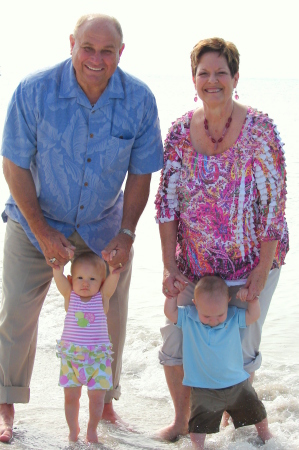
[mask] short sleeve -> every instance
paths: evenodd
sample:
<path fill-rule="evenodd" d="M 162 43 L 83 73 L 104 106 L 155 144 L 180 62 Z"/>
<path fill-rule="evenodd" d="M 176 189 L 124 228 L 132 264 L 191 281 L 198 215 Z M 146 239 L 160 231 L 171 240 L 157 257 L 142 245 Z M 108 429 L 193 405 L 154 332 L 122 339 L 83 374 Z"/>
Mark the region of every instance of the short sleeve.
<path fill-rule="evenodd" d="M 36 152 L 37 139 L 36 138 L 36 119 L 34 113 L 34 107 L 33 92 L 27 92 L 28 88 L 21 83 L 16 90 L 9 105 L 3 132 L 3 136 L 1 154 L 10 160 L 18 166 L 28 170 L 29 168 L 33 157 Z"/>
<path fill-rule="evenodd" d="M 174 122 L 168 132 L 164 145 L 164 165 L 161 174 L 160 181 L 155 201 L 156 213 L 156 221 L 159 223 L 167 222 L 175 220 L 179 220 L 180 212 L 179 213 L 178 185 L 182 164 L 182 158 L 181 141 L 184 137 L 185 128 L 184 127 L 184 117 Z"/>
<path fill-rule="evenodd" d="M 256 134 L 259 144 L 255 153 L 253 166 L 259 198 L 257 205 L 259 221 L 257 225 L 256 232 L 259 241 L 281 240 L 286 228 L 285 210 L 286 200 L 286 166 L 283 145 L 276 127 L 268 116 L 264 115 L 259 118 L 256 127 Z"/>
<path fill-rule="evenodd" d="M 163 147 L 158 112 L 155 99 L 152 93 L 148 92 L 146 95 L 144 109 L 144 116 L 135 138 L 130 159 L 129 172 L 135 174 L 145 174 L 154 172 L 160 170 L 163 165 Z"/>
<path fill-rule="evenodd" d="M 247 328 L 246 321 L 246 309 L 237 308 L 237 313 L 239 328 Z"/>
<path fill-rule="evenodd" d="M 182 328 L 183 319 L 185 311 L 185 307 L 179 306 L 178 307 L 178 319 L 176 324 L 175 324 L 178 328 Z"/>

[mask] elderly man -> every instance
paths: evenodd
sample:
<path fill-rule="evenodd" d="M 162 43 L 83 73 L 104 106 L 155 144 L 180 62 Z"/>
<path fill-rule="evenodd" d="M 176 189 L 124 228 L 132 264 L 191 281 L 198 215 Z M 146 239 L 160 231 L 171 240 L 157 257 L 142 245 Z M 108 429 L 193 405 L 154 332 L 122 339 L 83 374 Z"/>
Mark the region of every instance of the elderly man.
<path fill-rule="evenodd" d="M 107 393 L 103 418 L 115 422 L 117 418 L 111 401 L 120 397 L 119 383 L 126 326 L 128 298 L 132 259 L 132 247 L 136 225 L 148 199 L 151 174 L 162 167 L 162 145 L 156 103 L 151 91 L 143 83 L 123 72 L 117 65 L 124 49 L 121 26 L 115 18 L 102 15 L 90 15 L 80 18 L 70 39 L 72 57 L 50 69 L 38 72 L 22 81 L 14 94 L 10 104 L 4 130 L 2 151 L 4 174 L 11 193 L 2 217 L 7 223 L 4 252 L 2 291 L 3 296 L 0 314 L 0 441 L 5 442 L 11 440 L 14 414 L 13 403 L 25 403 L 29 401 L 29 386 L 35 356 L 38 317 L 52 278 L 52 270 L 56 265 L 65 264 L 74 253 L 92 250 L 107 260 L 113 249 L 117 251 L 110 264 L 121 273 L 119 285 L 111 300 L 108 321 L 114 352 L 114 389 Z M 120 189 L 127 173 L 124 194 Z"/>

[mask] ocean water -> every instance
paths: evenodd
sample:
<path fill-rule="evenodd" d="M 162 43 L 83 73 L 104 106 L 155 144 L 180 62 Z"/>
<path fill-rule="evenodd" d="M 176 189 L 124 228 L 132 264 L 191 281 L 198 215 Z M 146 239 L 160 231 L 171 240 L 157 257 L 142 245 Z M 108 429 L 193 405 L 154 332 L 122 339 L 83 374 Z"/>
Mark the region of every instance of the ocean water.
<path fill-rule="evenodd" d="M 80 419 L 81 432 L 79 442 L 71 447 L 67 442 L 68 430 L 64 417 L 63 390 L 58 386 L 59 362 L 55 355 L 55 341 L 61 334 L 64 317 L 63 300 L 53 284 L 45 301 L 39 323 L 39 338 L 35 366 L 31 386 L 31 400 L 29 404 L 17 405 L 13 445 L 13 449 L 85 449 L 89 448 L 110 449 L 168 449 L 175 450 L 192 448 L 188 435 L 173 443 L 156 442 L 152 437 L 154 432 L 170 423 L 173 418 L 173 408 L 166 384 L 163 370 L 157 359 L 158 348 L 161 342 L 159 328 L 163 322 L 163 297 L 161 293 L 162 267 L 158 227 L 155 223 L 153 202 L 160 175 L 156 173 L 153 177 L 150 198 L 147 207 L 138 225 L 135 245 L 135 256 L 131 288 L 126 346 L 124 350 L 121 399 L 114 404 L 117 411 L 133 428 L 135 432 L 120 430 L 107 423 L 99 424 L 99 444 L 87 446 L 84 442 L 88 413 L 87 391 L 82 392 Z M 297 262 L 299 251 L 298 227 L 299 205 L 298 187 L 299 175 L 298 128 L 299 80 L 265 80 L 241 78 L 238 90 L 241 102 L 268 113 L 277 124 L 284 142 L 287 162 L 288 182 L 287 218 L 290 232 L 290 249 L 264 328 L 262 345 L 263 365 L 256 375 L 255 388 L 265 404 L 271 429 L 275 437 L 264 446 L 264 450 L 299 450 L 299 311 L 297 306 L 299 282 Z M 194 108 L 192 79 L 181 77 L 150 77 L 145 74 L 141 77 L 147 82 L 156 95 L 160 116 L 163 138 L 171 122 L 188 110 Z M 263 447 L 253 427 L 246 427 L 235 431 L 231 425 L 219 433 L 208 436 L 205 444 L 208 450 L 251 450 Z M 7 99 L 7 89 L 1 91 L 0 106 L 0 127 L 2 128 Z M 0 180 L 0 201 L 3 208 L 8 193 L 2 174 Z M 0 264 L 2 269 L 2 250 L 5 225 L 0 224 Z M 2 78 L 2 87 L 10 81 Z M 0 444 L 0 449 L 8 447 L 4 444 Z"/>

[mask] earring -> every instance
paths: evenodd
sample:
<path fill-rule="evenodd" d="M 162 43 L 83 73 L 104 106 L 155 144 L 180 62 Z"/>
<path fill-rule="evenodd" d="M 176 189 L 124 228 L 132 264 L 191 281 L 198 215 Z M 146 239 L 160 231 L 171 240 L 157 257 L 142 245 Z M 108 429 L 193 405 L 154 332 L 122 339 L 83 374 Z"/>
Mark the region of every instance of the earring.
<path fill-rule="evenodd" d="M 237 100 L 239 99 L 239 96 L 236 89 L 235 90 L 234 98 Z"/>
<path fill-rule="evenodd" d="M 194 101 L 195 102 L 199 101 L 198 100 L 197 92 L 195 92 Z"/>

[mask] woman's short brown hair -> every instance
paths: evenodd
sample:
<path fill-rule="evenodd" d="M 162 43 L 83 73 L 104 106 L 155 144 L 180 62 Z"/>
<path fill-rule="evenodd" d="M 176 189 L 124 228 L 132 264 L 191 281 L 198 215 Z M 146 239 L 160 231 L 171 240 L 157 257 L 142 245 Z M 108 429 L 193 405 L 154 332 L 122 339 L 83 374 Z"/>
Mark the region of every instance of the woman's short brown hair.
<path fill-rule="evenodd" d="M 195 77 L 198 65 L 202 56 L 206 53 L 213 52 L 217 53 L 221 56 L 225 56 L 232 78 L 239 70 L 239 60 L 240 56 L 238 51 L 236 47 L 232 42 L 226 41 L 223 38 L 213 38 L 205 39 L 200 41 L 194 46 L 190 56 L 191 60 L 192 76 Z"/>

